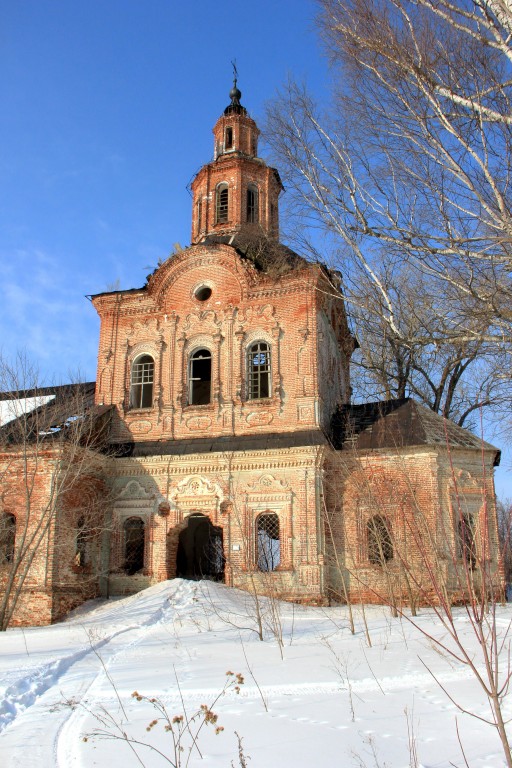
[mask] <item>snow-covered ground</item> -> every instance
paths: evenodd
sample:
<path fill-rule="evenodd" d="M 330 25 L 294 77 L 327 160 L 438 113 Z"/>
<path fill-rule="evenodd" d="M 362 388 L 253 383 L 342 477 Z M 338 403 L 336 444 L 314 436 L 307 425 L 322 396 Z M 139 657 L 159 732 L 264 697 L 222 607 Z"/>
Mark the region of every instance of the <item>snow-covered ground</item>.
<path fill-rule="evenodd" d="M 218 716 L 217 722 L 203 725 L 189 756 L 190 735 L 196 733 L 203 719 L 196 717 L 183 737 L 182 766 L 241 767 L 236 732 L 242 739 L 247 768 L 365 767 L 370 768 L 445 768 L 465 765 L 462 749 L 471 768 L 494 768 L 505 764 L 495 730 L 477 719 L 460 713 L 450 697 L 479 717 L 490 715 L 485 697 L 468 668 L 445 657 L 407 620 L 392 619 L 387 608 L 366 608 L 370 647 L 361 611 L 356 611 L 356 634 L 350 633 L 346 607 L 323 609 L 279 604 L 279 614 L 267 625 L 264 643 L 254 631 L 255 603 L 248 595 L 210 582 L 189 582 L 176 579 L 127 598 L 89 603 L 65 622 L 51 627 L 9 631 L 0 635 L 0 765 L 45 768 L 167 766 L 174 764 L 172 733 L 160 722 L 146 730 L 159 715 L 154 706 L 164 707 L 171 719 L 184 715 L 190 719 L 204 704 Z M 416 621 L 436 637 L 446 637 L 434 614 L 424 610 Z M 457 624 L 469 647 L 479 653 L 463 609 L 457 609 Z M 130 746 L 119 737 L 121 733 L 157 748 L 161 755 L 145 746 Z M 499 626 L 505 632 L 511 616 L 510 607 L 499 609 Z M 284 644 L 282 659 L 275 633 L 281 626 Z M 244 675 L 238 694 L 236 673 Z M 185 721 L 172 723 L 176 734 Z M 506 701 L 506 713 L 512 716 L 512 704 Z M 159 700 L 152 705 L 145 697 Z"/>

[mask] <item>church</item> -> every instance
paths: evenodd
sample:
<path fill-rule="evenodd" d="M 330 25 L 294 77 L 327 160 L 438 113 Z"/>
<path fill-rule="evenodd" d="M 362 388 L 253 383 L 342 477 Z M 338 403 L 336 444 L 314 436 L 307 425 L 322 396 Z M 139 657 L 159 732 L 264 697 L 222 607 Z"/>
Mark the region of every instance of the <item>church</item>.
<path fill-rule="evenodd" d="M 200 169 L 192 183 L 191 246 L 176 251 L 149 276 L 144 287 L 96 294 L 90 298 L 101 320 L 96 386 L 90 412 L 108 425 L 108 450 L 97 450 L 95 469 L 55 506 L 55 517 L 43 538 L 44 557 L 35 558 L 12 618 L 12 624 L 50 623 L 90 596 L 129 595 L 168 578 L 214 579 L 251 592 L 314 605 L 341 602 L 423 603 L 435 598 L 439 588 L 454 601 L 463 599 L 467 581 L 484 584 L 483 565 L 497 585 L 501 580 L 492 467 L 499 461 L 499 450 L 409 399 L 351 405 L 350 359 L 357 342 L 350 333 L 338 274 L 317 263 L 309 262 L 279 242 L 279 197 L 284 189 L 278 172 L 258 156 L 259 129 L 244 107 L 235 81 L 228 104 L 213 127 L 214 158 Z M 23 520 L 15 490 L 2 494 L 1 515 L 10 522 L 0 530 L 0 582 L 8 577 Z M 102 520 L 86 528 L 87 509 L 96 509 Z"/>

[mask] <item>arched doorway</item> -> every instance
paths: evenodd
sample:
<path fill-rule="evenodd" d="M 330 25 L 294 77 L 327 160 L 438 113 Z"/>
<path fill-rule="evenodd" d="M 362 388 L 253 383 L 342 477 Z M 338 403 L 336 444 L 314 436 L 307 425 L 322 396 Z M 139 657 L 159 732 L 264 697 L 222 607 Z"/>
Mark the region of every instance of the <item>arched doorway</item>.
<path fill-rule="evenodd" d="M 224 567 L 225 561 L 223 551 L 223 537 L 222 528 L 214 526 L 208 517 L 200 513 L 194 513 L 188 518 L 186 527 L 180 532 L 176 560 L 176 576 L 187 579 L 197 579 L 206 578 L 218 581 L 224 581 Z"/>

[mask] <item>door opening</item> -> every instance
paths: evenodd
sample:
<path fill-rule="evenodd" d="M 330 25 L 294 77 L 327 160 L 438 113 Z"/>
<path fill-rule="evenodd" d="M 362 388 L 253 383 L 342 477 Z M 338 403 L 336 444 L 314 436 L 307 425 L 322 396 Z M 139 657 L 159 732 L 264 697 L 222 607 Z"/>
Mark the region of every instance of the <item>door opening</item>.
<path fill-rule="evenodd" d="M 188 519 L 186 528 L 180 533 L 177 552 L 176 569 L 176 576 L 187 579 L 198 580 L 204 578 L 223 582 L 225 560 L 223 550 L 223 537 L 222 528 L 214 526 L 208 517 L 199 513 L 194 513 Z"/>

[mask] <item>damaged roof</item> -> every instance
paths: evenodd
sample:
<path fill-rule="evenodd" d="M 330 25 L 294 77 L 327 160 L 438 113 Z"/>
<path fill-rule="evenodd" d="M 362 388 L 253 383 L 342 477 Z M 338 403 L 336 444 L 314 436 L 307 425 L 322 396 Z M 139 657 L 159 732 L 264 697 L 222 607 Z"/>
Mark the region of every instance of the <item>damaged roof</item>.
<path fill-rule="evenodd" d="M 361 449 L 396 448 L 419 445 L 496 451 L 495 465 L 499 464 L 501 452 L 492 445 L 465 429 L 409 398 L 405 398 L 357 405 L 347 405 L 340 408 L 332 419 L 331 426 L 331 438 L 335 448 L 345 450 L 349 448 Z"/>
<path fill-rule="evenodd" d="M 200 245 L 211 245 L 222 244 L 232 246 L 241 257 L 253 263 L 257 270 L 276 276 L 312 264 L 288 247 L 267 237 L 250 235 L 242 231 L 238 233 L 222 235 L 212 234 L 208 235 L 201 240 Z"/>
<path fill-rule="evenodd" d="M 95 382 L 82 383 L 24 389 L 14 391 L 0 392 L 0 443 L 15 445 L 25 441 L 32 442 L 51 439 L 72 433 L 80 439 L 85 436 L 88 444 L 97 444 L 100 433 L 104 442 L 106 437 L 104 416 L 111 410 L 113 406 L 98 406 L 94 405 Z M 82 429 L 83 420 L 87 420 L 87 428 Z M 80 422 L 80 430 L 72 429 Z"/>

